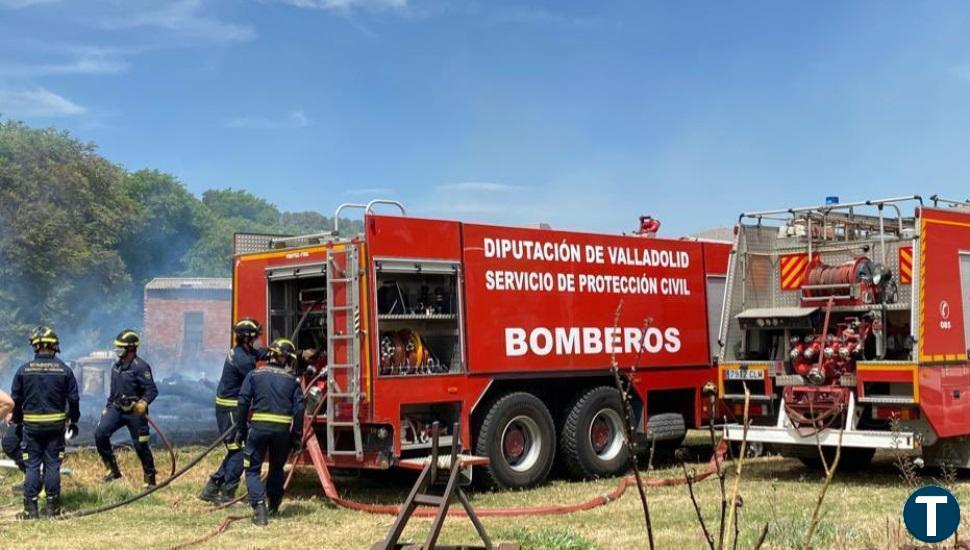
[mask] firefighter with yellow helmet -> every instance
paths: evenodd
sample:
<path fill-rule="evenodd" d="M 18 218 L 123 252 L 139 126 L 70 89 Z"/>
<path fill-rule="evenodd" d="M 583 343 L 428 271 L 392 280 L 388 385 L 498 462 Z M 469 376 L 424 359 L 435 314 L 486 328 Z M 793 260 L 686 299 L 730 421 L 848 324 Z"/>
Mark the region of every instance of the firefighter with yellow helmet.
<path fill-rule="evenodd" d="M 59 352 L 59 339 L 51 328 L 42 326 L 34 329 L 30 336 L 30 343 L 35 353 L 34 359 L 19 367 L 14 376 L 11 391 L 14 404 L 12 415 L 13 423 L 22 427 L 21 448 L 26 467 L 24 487 L 24 511 L 20 518 L 27 519 L 39 518 L 38 499 L 42 485 L 46 492 L 47 502 L 45 513 L 50 518 L 61 512 L 60 481 L 60 470 L 65 448 L 65 429 L 72 438 L 78 433 L 77 423 L 80 416 L 78 387 L 73 371 L 55 355 Z"/>
<path fill-rule="evenodd" d="M 237 421 L 236 411 L 240 389 L 245 378 L 256 366 L 257 362 L 265 360 L 268 354 L 267 349 L 258 347 L 258 341 L 263 329 L 255 319 L 243 318 L 233 326 L 235 345 L 229 352 L 223 366 L 223 371 L 217 388 L 215 413 L 219 432 L 226 433 Z M 225 442 L 227 452 L 217 471 L 210 476 L 200 496 L 202 500 L 216 504 L 221 504 L 234 499 L 243 470 L 243 461 L 241 445 L 228 436 Z"/>
<path fill-rule="evenodd" d="M 234 440 L 244 444 L 244 463 L 249 501 L 254 510 L 253 523 L 260 526 L 267 525 L 267 515 L 277 513 L 282 500 L 284 480 L 284 466 L 291 452 L 297 452 L 301 449 L 304 418 L 304 401 L 302 389 L 293 369 L 297 361 L 296 348 L 290 340 L 280 338 L 273 342 L 268 351 L 269 361 L 265 367 L 250 371 L 245 378 L 239 391 L 237 414 L 239 422 Z M 269 467 L 265 485 L 260 478 L 261 464 L 268 458 Z"/>
<path fill-rule="evenodd" d="M 158 394 L 150 365 L 136 355 L 141 340 L 135 330 L 125 329 L 114 340 L 118 360 L 112 368 L 110 390 L 106 405 L 95 433 L 95 441 L 97 449 L 108 471 L 103 481 L 108 482 L 122 477 L 110 440 L 111 436 L 122 427 L 127 427 L 144 473 L 144 486 L 149 487 L 156 486 L 156 472 L 153 455 L 149 444 L 150 438 L 149 424 L 147 419 L 148 407 Z"/>

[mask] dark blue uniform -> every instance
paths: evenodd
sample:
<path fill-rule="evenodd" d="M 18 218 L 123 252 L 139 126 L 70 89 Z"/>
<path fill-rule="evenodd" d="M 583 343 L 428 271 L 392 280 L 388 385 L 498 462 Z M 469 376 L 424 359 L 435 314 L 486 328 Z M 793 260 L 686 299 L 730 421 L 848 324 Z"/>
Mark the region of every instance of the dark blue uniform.
<path fill-rule="evenodd" d="M 283 469 L 290 451 L 303 437 L 304 405 L 303 394 L 298 380 L 289 371 L 272 364 L 263 368 L 252 371 L 245 379 L 239 394 L 238 417 L 243 420 L 242 433 L 247 434 L 244 455 L 244 463 L 250 504 L 254 506 L 267 501 L 270 510 L 277 509 L 282 499 L 284 478 Z M 268 454 L 269 470 L 265 487 L 260 478 L 261 464 Z M 253 416 L 246 422 L 251 411 Z"/>
<path fill-rule="evenodd" d="M 237 346 L 229 351 L 217 389 L 215 412 L 219 433 L 225 433 L 237 420 L 236 412 L 240 389 L 247 375 L 256 368 L 257 361 L 265 360 L 268 351 L 264 348 L 257 349 Z M 227 492 L 234 492 L 243 472 L 243 460 L 240 445 L 234 442 L 230 436 L 225 443 L 227 452 L 217 472 L 210 477 L 218 486 L 224 486 Z"/>
<path fill-rule="evenodd" d="M 33 360 L 21 366 L 14 376 L 11 394 L 15 404 L 12 420 L 15 424 L 22 424 L 23 434 L 21 446 L 26 467 L 24 498 L 36 500 L 41 488 L 41 472 L 43 468 L 43 485 L 49 499 L 60 496 L 60 469 L 64 454 L 66 421 L 76 424 L 80 416 L 78 387 L 73 373 L 69 367 L 51 354 L 38 353 Z"/>
<path fill-rule="evenodd" d="M 158 393 L 149 364 L 136 356 L 128 363 L 118 362 L 112 367 L 110 393 L 102 416 L 95 432 L 95 442 L 99 455 L 106 461 L 114 460 L 110 439 L 113 434 L 124 425 L 128 428 L 134 447 L 143 467 L 145 474 L 155 475 L 154 459 L 149 444 L 150 436 L 147 418 L 132 411 L 132 405 L 140 399 L 149 404 L 157 397 Z"/>

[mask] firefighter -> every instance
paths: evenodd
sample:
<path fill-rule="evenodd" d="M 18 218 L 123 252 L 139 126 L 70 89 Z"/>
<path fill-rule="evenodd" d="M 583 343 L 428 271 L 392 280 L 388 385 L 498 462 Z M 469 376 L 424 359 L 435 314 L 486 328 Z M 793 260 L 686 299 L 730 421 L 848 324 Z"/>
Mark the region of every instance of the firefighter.
<path fill-rule="evenodd" d="M 52 517 L 61 513 L 60 471 L 65 449 L 65 423 L 69 437 L 74 437 L 78 432 L 77 424 L 80 414 L 77 382 L 71 369 L 55 356 L 59 351 L 59 339 L 50 327 L 37 327 L 31 332 L 30 343 L 35 353 L 34 359 L 20 366 L 14 377 L 11 391 L 14 404 L 12 419 L 15 424 L 23 426 L 21 448 L 26 466 L 24 486 L 24 510 L 20 518 L 27 519 L 39 518 L 38 499 L 42 483 L 46 493 L 46 505 L 45 516 Z"/>
<path fill-rule="evenodd" d="M 258 339 L 262 332 L 260 324 L 254 319 L 246 318 L 237 322 L 233 327 L 236 345 L 229 351 L 217 389 L 215 412 L 219 433 L 226 433 L 236 422 L 239 391 L 245 378 L 256 366 L 257 361 L 264 361 L 267 356 L 267 349 L 258 347 Z M 216 504 L 222 504 L 234 499 L 243 470 L 243 458 L 240 445 L 229 435 L 225 442 L 227 453 L 217 471 L 211 475 L 200 496 L 202 500 Z"/>
<path fill-rule="evenodd" d="M 106 405 L 95 433 L 95 441 L 98 452 L 108 471 L 104 478 L 105 483 L 122 477 L 110 440 L 111 436 L 123 426 L 128 428 L 136 453 L 141 463 L 144 475 L 144 487 L 152 487 L 156 485 L 156 473 L 153 455 L 149 444 L 150 436 L 147 418 L 148 407 L 158 394 L 150 366 L 136 354 L 141 340 L 134 330 L 127 329 L 120 332 L 114 342 L 118 359 L 112 368 L 110 390 Z"/>
<path fill-rule="evenodd" d="M 12 414 L 14 406 L 14 402 L 11 396 L 0 389 L 0 418 L 7 423 L 7 428 L 0 442 L 3 452 L 16 466 L 23 473 L 26 469 L 26 465 L 22 457 L 22 453 L 20 449 L 22 437 L 22 425 L 12 423 Z M 21 494 L 23 490 L 23 484 L 19 483 L 12 486 L 13 493 L 17 494 Z"/>
<path fill-rule="evenodd" d="M 251 371 L 243 381 L 238 400 L 237 416 L 240 421 L 235 436 L 237 442 L 245 442 L 243 463 L 245 468 L 249 501 L 254 510 L 253 523 L 259 526 L 266 526 L 268 514 L 276 514 L 282 501 L 284 478 L 283 468 L 291 451 L 296 453 L 301 449 L 304 415 L 304 403 L 302 390 L 293 370 L 297 358 L 295 346 L 288 339 L 277 339 L 268 350 L 269 362 L 265 367 Z M 269 469 L 265 485 L 260 478 L 261 465 L 265 457 L 269 460 Z"/>

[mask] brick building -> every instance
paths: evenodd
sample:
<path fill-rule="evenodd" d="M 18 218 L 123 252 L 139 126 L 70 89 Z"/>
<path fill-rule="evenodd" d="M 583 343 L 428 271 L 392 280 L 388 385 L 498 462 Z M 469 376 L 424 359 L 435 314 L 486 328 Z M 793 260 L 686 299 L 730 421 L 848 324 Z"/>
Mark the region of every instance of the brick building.
<path fill-rule="evenodd" d="M 191 376 L 205 374 L 207 378 L 217 377 L 230 342 L 231 318 L 231 278 L 155 278 L 146 285 L 144 293 L 144 332 L 143 337 L 145 352 L 150 359 L 158 376 L 178 372 Z"/>

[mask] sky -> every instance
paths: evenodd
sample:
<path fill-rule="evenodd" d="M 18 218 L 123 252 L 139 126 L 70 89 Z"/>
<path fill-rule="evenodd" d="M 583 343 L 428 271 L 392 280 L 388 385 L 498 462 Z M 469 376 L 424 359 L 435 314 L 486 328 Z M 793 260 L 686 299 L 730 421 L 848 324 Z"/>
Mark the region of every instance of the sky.
<path fill-rule="evenodd" d="M 549 223 L 556 228 L 610 232 L 633 230 L 641 213 L 662 219 L 661 235 L 674 236 L 734 223 L 739 212 L 823 203 L 824 196 L 839 195 L 843 201 L 911 194 L 970 198 L 970 4 L 963 2 L 795 2 L 399 0 L 0 0 L 0 112 L 6 118 L 66 129 L 127 169 L 154 168 L 174 174 L 195 193 L 218 187 L 244 188 L 289 210 L 316 210 L 329 215 L 339 203 L 391 197 L 407 204 L 411 215 L 503 224 Z"/>

